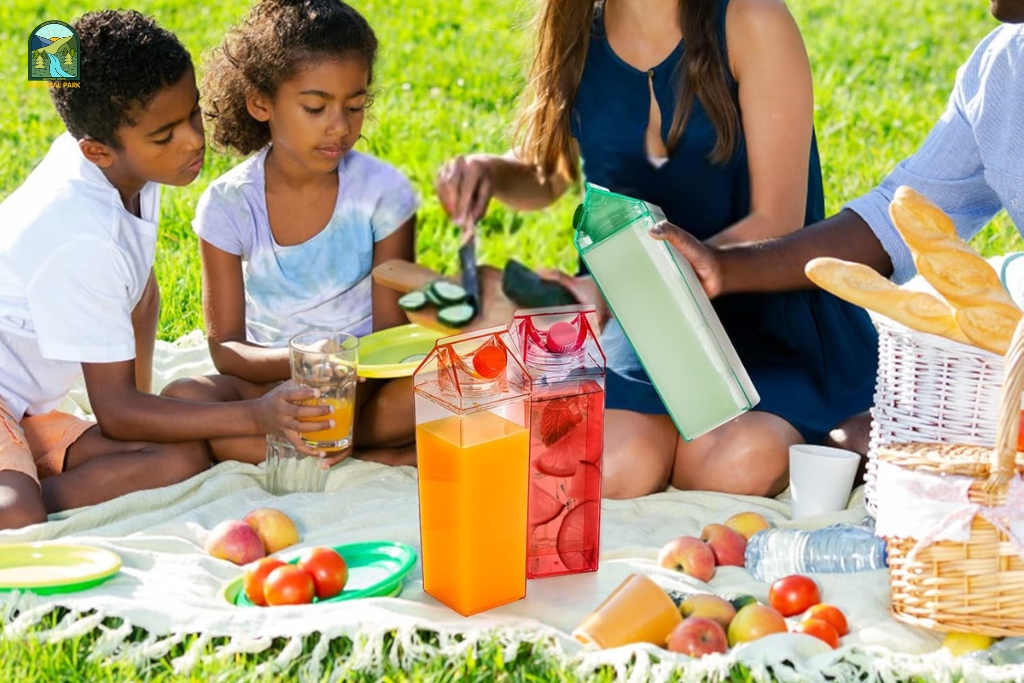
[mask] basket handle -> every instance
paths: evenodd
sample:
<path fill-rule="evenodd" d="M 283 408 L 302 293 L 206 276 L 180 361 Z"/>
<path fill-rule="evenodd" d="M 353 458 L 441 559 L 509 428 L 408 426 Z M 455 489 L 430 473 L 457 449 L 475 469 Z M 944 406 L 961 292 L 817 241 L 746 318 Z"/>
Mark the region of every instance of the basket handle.
<path fill-rule="evenodd" d="M 994 493 L 1005 488 L 1015 472 L 1021 408 L 1021 396 L 1024 391 L 1024 317 L 1016 327 L 1005 360 L 1005 372 L 1001 395 L 996 446 L 992 454 L 989 476 L 981 488 L 986 493 Z"/>

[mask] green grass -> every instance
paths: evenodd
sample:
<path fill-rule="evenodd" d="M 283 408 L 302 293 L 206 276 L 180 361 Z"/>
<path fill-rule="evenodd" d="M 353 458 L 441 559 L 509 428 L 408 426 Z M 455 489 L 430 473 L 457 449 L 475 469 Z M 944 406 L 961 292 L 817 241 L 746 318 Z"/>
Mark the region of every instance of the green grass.
<path fill-rule="evenodd" d="M 382 47 L 377 83 L 378 97 L 364 132 L 367 138 L 364 150 L 389 160 L 409 175 L 425 202 L 419 217 L 419 258 L 426 264 L 448 270 L 456 264 L 454 233 L 432 194 L 433 173 L 443 161 L 460 152 L 505 150 L 512 106 L 521 86 L 526 41 L 521 31 L 531 4 L 518 0 L 360 0 L 356 3 L 376 28 Z M 816 123 L 823 160 L 829 211 L 872 187 L 897 161 L 914 151 L 943 110 L 957 67 L 995 23 L 981 0 L 836 1 L 832 0 L 790 0 L 790 5 L 802 28 L 815 71 Z M 44 90 L 27 86 L 24 49 L 31 29 L 45 19 L 68 19 L 105 4 L 98 0 L 46 3 L 12 0 L 0 4 L 0 183 L 0 199 L 24 179 L 62 129 Z M 190 225 L 194 204 L 207 183 L 238 161 L 213 153 L 199 180 L 187 188 L 167 188 L 164 193 L 157 273 L 164 295 L 159 337 L 170 340 L 201 326 L 198 253 Z M 142 677 L 158 681 L 241 680 L 260 657 L 246 656 L 181 677 L 171 674 L 165 658 L 143 673 L 116 663 L 85 661 L 93 635 L 58 645 L 0 641 L 0 680 L 39 683 L 54 681 L 118 681 Z M 579 196 L 573 193 L 548 212 L 522 216 L 495 205 L 484 223 L 483 259 L 499 265 L 511 254 L 538 266 L 570 267 L 576 257 L 569 238 L 569 216 Z M 493 648 L 456 662 L 431 661 L 410 672 L 384 671 L 385 681 L 457 680 L 459 674 L 470 680 L 577 680 L 571 672 L 525 648 L 513 662 L 498 661 Z M 130 5 L 152 15 L 180 35 L 199 63 L 229 24 L 241 18 L 248 4 L 245 0 L 206 3 L 177 0 L 134 0 Z M 985 255 L 1022 247 L 1016 230 L 1003 214 L 974 241 Z M 338 641 L 332 654 L 342 657 L 348 644 Z M 749 678 L 737 669 L 736 681 Z M 607 671 L 591 680 L 608 679 Z"/>

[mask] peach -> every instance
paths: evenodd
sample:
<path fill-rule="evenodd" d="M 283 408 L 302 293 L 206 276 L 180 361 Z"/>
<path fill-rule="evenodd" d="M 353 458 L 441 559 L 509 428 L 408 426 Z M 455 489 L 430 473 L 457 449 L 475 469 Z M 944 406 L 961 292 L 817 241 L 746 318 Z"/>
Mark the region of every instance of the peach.
<path fill-rule="evenodd" d="M 683 572 L 699 580 L 706 582 L 712 578 L 715 572 L 715 560 L 713 552 L 702 540 L 692 536 L 681 536 L 665 544 L 659 552 L 657 562 L 659 566 Z"/>
<path fill-rule="evenodd" d="M 733 515 L 724 522 L 724 525 L 737 532 L 747 540 L 756 533 L 771 527 L 771 523 L 762 516 L 756 512 L 748 511 L 749 512 L 738 513 Z"/>
<path fill-rule="evenodd" d="M 264 544 L 254 529 L 244 522 L 237 520 L 226 520 L 215 526 L 210 532 L 204 545 L 206 552 L 214 557 L 232 562 L 238 565 L 245 565 L 255 561 L 265 556 Z"/>
<path fill-rule="evenodd" d="M 691 617 L 684 620 L 673 629 L 668 638 L 667 647 L 669 651 L 686 654 L 696 658 L 713 653 L 723 653 L 728 650 L 729 644 L 725 631 L 717 622 L 711 619 L 700 617 Z"/>
<path fill-rule="evenodd" d="M 724 629 L 728 629 L 730 623 L 736 614 L 736 610 L 730 602 L 719 596 L 710 594 L 695 594 L 687 597 L 680 603 L 680 613 L 684 618 L 699 617 L 710 619 L 716 622 Z"/>
<path fill-rule="evenodd" d="M 744 556 L 747 543 L 746 539 L 736 531 L 722 524 L 712 523 L 703 528 L 700 538 L 712 549 L 717 566 L 733 566 L 744 567 Z"/>
<path fill-rule="evenodd" d="M 296 544 L 300 541 L 300 535 L 293 521 L 284 513 L 273 508 L 259 508 L 252 511 L 244 517 L 243 521 L 256 531 L 264 544 L 266 554 L 272 554 Z"/>
<path fill-rule="evenodd" d="M 731 646 L 741 643 L 753 641 L 773 633 L 784 633 L 788 631 L 786 621 L 780 613 L 771 607 L 760 603 L 754 603 L 746 606 L 739 610 L 730 624 L 728 631 L 728 641 Z"/>

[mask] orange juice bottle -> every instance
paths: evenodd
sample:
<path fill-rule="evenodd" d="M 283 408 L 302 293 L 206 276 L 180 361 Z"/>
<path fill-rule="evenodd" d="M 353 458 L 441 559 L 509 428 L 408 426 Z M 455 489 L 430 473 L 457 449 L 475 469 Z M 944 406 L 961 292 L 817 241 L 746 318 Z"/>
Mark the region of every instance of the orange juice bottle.
<path fill-rule="evenodd" d="M 528 373 L 514 351 L 506 327 L 497 327 L 438 340 L 434 348 L 414 375 L 422 564 L 424 591 L 457 612 L 466 616 L 523 598 L 526 591 L 527 508 L 530 430 L 529 425 L 531 383 Z"/>

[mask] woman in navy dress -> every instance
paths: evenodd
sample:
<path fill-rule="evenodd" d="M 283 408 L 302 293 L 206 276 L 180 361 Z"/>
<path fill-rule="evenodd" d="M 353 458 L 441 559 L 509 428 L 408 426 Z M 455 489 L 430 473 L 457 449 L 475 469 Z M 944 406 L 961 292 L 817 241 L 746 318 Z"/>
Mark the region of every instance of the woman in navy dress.
<path fill-rule="evenodd" d="M 443 207 L 462 225 L 482 217 L 492 196 L 519 210 L 544 208 L 555 200 L 582 174 L 590 182 L 662 207 L 670 224 L 651 233 L 657 240 L 680 228 L 710 244 L 723 247 L 784 235 L 825 217 L 821 172 L 813 128 L 813 99 L 810 69 L 800 32 L 782 0 L 548 0 L 541 6 L 530 82 L 520 120 L 520 139 L 514 154 L 460 156 L 441 168 L 436 182 Z M 679 488 L 774 496 L 788 483 L 788 449 L 791 444 L 821 441 L 832 427 L 871 406 L 876 369 L 876 334 L 865 312 L 820 290 L 805 291 L 720 297 L 713 303 L 762 399 L 754 409 L 692 441 L 684 443 L 618 324 L 612 319 L 601 333 L 609 368 L 606 391 L 605 496 L 622 498 L 648 494 L 671 484 Z M 563 279 L 585 300 L 601 299 L 589 276 Z"/>

